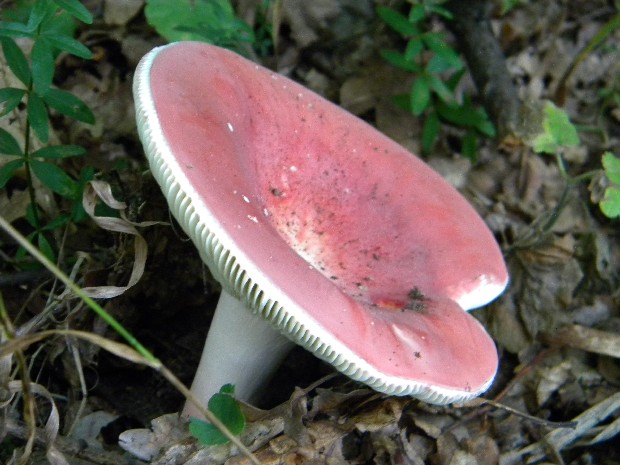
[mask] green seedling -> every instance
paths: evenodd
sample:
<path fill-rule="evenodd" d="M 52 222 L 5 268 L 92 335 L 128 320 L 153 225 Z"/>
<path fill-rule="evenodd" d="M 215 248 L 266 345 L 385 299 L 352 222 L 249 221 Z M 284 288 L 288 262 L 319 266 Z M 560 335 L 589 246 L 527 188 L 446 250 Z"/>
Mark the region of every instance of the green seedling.
<path fill-rule="evenodd" d="M 234 395 L 234 386 L 230 384 L 226 384 L 220 388 L 220 391 L 212 396 L 208 403 L 208 410 L 225 425 L 232 434 L 238 435 L 245 429 L 245 418 Z M 189 428 L 192 435 L 203 445 L 208 446 L 228 443 L 229 439 L 217 428 L 211 423 L 195 418 L 191 418 Z"/>
<path fill-rule="evenodd" d="M 560 109 L 551 102 L 546 102 L 543 110 L 542 131 L 529 142 L 534 152 L 550 154 L 555 156 L 561 173 L 566 182 L 565 192 L 562 197 L 562 201 L 558 202 L 556 209 L 562 208 L 568 189 L 580 182 L 591 179 L 598 174 L 600 170 L 588 172 L 575 176 L 570 176 L 567 171 L 561 155 L 562 150 L 568 147 L 574 147 L 580 145 L 580 140 L 577 130 L 564 110 Z M 605 152 L 602 157 L 603 170 L 607 183 L 603 196 L 599 203 L 599 207 L 602 213 L 609 218 L 616 218 L 620 216 L 620 159 L 610 152 Z"/>
<path fill-rule="evenodd" d="M 462 153 L 470 159 L 475 159 L 478 136 L 483 135 L 491 137 L 495 135 L 495 129 L 484 109 L 474 105 L 468 96 L 458 97 L 456 89 L 465 72 L 465 66 L 459 54 L 448 42 L 445 34 L 429 31 L 427 24 L 432 15 L 437 15 L 448 21 L 452 19 L 452 14 L 442 6 L 445 0 L 424 0 L 413 5 L 407 17 L 392 8 L 382 6 L 378 7 L 377 12 L 381 19 L 391 28 L 407 40 L 404 51 L 384 50 L 381 55 L 390 64 L 413 74 L 414 78 L 409 94 L 395 97 L 395 103 L 413 114 L 424 118 L 421 141 L 423 155 L 431 152 L 439 135 L 441 123 L 453 125 L 465 129 L 465 134 L 462 145 Z"/>
<path fill-rule="evenodd" d="M 12 21 L 0 20 L 0 43 L 5 61 L 22 86 L 0 88 L 0 119 L 14 112 L 26 111 L 22 144 L 7 130 L 0 128 L 0 156 L 8 157 L 8 161 L 0 166 L 0 189 L 4 187 L 19 172 L 23 172 L 28 188 L 30 203 L 26 218 L 35 230 L 30 237 L 48 257 L 53 257 L 53 248 L 48 239 L 48 233 L 71 220 L 76 220 L 84 217 L 80 201 L 84 184 L 92 175 L 92 169 L 84 169 L 79 179 L 74 178 L 60 168 L 57 163 L 64 159 L 83 155 L 85 151 L 82 147 L 74 145 L 47 145 L 37 150 L 33 149 L 33 137 L 46 145 L 49 141 L 50 113 L 55 112 L 85 123 L 93 124 L 95 120 L 93 113 L 79 98 L 68 92 L 53 86 L 56 56 L 62 52 L 86 59 L 91 58 L 91 51 L 73 37 L 74 29 L 74 19 L 86 23 L 92 23 L 92 16 L 78 0 L 38 0 L 30 3 L 21 3 L 15 11 L 3 12 L 3 17 Z M 35 176 L 44 187 L 73 203 L 72 213 L 43 224 L 37 203 L 34 181 Z M 28 57 L 17 44 L 16 39 L 28 39 L 33 43 Z"/>

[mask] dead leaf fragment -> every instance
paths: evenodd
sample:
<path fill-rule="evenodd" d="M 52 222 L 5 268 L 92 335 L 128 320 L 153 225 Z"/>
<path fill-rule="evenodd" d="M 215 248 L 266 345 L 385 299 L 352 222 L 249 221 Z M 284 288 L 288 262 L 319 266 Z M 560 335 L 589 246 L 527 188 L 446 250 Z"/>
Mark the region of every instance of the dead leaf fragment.
<path fill-rule="evenodd" d="M 140 11 L 146 0 L 105 0 L 104 7 L 104 22 L 109 25 L 125 25 Z"/>
<path fill-rule="evenodd" d="M 579 325 L 570 325 L 562 328 L 556 332 L 552 333 L 545 333 L 541 336 L 544 341 L 552 345 L 558 345 L 571 347 L 603 355 L 620 358 L 620 335 Z"/>

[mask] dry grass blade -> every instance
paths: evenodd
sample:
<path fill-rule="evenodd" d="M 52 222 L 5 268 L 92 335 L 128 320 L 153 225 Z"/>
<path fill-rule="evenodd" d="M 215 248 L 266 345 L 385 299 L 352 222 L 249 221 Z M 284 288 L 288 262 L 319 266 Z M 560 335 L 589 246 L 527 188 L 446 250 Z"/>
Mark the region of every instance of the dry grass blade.
<path fill-rule="evenodd" d="M 155 362 L 149 361 L 135 350 L 127 345 L 88 332 L 73 330 L 46 330 L 35 333 L 16 337 L 0 346 L 0 358 L 18 350 L 23 350 L 35 343 L 52 336 L 70 336 L 85 340 L 89 342 L 97 345 L 103 349 L 115 355 L 135 363 L 149 366 L 155 369 L 159 369 L 160 365 Z"/>
<path fill-rule="evenodd" d="M 22 396 L 23 413 L 28 429 L 28 433 L 21 457 L 18 457 L 16 451 L 13 452 L 13 458 L 11 462 L 21 465 L 27 465 L 34 446 L 36 426 L 35 419 L 35 405 L 34 396 L 32 392 L 30 378 L 26 359 L 21 349 L 1 357 L 2 362 L 2 369 L 0 381 L 0 385 L 4 392 L 1 408 L 2 412 L 3 427 L 5 426 L 4 421 L 7 417 L 5 408 L 11 401 L 10 389 L 12 364 L 14 359 L 17 366 L 17 372 L 21 377 L 20 383 Z M 15 330 L 6 310 L 2 294 L 0 292 L 0 327 L 3 331 L 0 335 L 0 344 L 15 339 Z"/>
<path fill-rule="evenodd" d="M 159 222 L 147 222 L 135 223 L 128 220 L 125 215 L 126 204 L 115 199 L 108 183 L 101 181 L 90 181 L 85 187 L 83 199 L 83 206 L 86 212 L 97 225 L 106 230 L 133 235 L 134 239 L 134 252 L 135 256 L 132 271 L 127 286 L 106 286 L 86 287 L 82 289 L 92 298 L 108 298 L 117 297 L 136 284 L 143 275 L 147 256 L 147 243 L 136 227 L 145 227 L 154 225 Z M 95 215 L 95 209 L 98 199 L 111 208 L 120 211 L 121 218 L 111 217 L 100 217 Z"/>
<path fill-rule="evenodd" d="M 46 457 L 51 465 L 69 465 L 63 454 L 56 448 L 55 443 L 58 434 L 60 421 L 57 407 L 50 392 L 42 386 L 36 383 L 29 383 L 29 389 L 34 394 L 43 397 L 50 402 L 51 407 L 50 412 L 43 431 L 43 437 L 42 439 L 45 444 L 46 450 Z M 8 385 L 9 391 L 12 395 L 23 391 L 23 383 L 20 381 L 11 381 Z"/>

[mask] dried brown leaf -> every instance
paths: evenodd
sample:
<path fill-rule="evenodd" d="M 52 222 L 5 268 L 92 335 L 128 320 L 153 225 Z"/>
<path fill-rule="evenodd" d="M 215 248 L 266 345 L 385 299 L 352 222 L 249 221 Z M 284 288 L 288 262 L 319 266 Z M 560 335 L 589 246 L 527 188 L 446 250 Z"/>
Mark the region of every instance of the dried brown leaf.
<path fill-rule="evenodd" d="M 615 333 L 594 329 L 579 325 L 569 325 L 550 333 L 545 333 L 541 335 L 542 340 L 548 344 L 572 347 L 591 352 L 618 358 L 620 358 L 620 335 Z"/>

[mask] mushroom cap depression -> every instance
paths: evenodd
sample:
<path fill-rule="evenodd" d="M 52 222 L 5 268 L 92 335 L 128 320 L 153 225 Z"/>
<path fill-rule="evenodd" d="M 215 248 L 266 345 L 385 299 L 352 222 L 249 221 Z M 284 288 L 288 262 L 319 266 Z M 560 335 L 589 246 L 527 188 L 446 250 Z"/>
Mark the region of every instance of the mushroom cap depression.
<path fill-rule="evenodd" d="M 387 394 L 412 395 L 433 403 L 460 401 L 476 396 L 488 388 L 497 370 L 497 348 L 480 323 L 463 310 L 485 305 L 503 291 L 508 279 L 503 257 L 489 229 L 465 199 L 425 163 L 363 121 L 298 84 L 229 51 L 203 43 L 180 42 L 152 50 L 139 64 L 134 82 L 138 128 L 153 173 L 165 195 L 174 214 L 222 286 L 289 338 L 351 377 Z"/>

